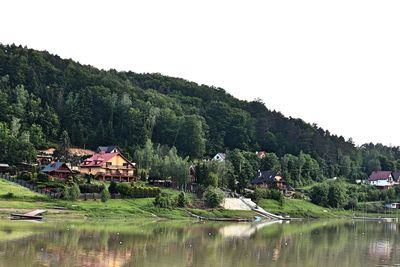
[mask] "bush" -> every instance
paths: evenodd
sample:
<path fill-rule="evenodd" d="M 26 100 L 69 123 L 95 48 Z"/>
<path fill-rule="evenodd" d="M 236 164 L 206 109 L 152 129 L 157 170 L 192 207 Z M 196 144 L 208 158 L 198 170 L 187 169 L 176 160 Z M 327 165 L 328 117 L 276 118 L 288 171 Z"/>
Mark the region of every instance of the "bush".
<path fill-rule="evenodd" d="M 172 208 L 173 204 L 173 200 L 172 195 L 171 195 L 167 193 L 163 192 L 157 195 L 154 202 L 154 205 L 161 208 L 168 208 L 168 209 Z"/>
<path fill-rule="evenodd" d="M 327 183 L 323 183 L 312 187 L 312 188 L 309 194 L 309 196 L 311 200 L 311 202 L 317 205 L 328 207 L 328 199 L 329 187 Z"/>
<path fill-rule="evenodd" d="M 15 197 L 13 193 L 11 192 L 9 192 L 1 197 L 5 198 L 3 199 L 11 199 Z"/>
<path fill-rule="evenodd" d="M 224 194 L 220 189 L 211 187 L 208 187 L 206 191 L 204 193 L 203 198 L 207 206 L 211 208 L 215 208 L 219 206 L 222 202 L 224 198 Z"/>
<path fill-rule="evenodd" d="M 23 171 L 25 172 L 21 172 L 18 176 L 17 179 L 20 179 L 26 181 L 32 181 L 33 177 L 33 176 L 31 172 Z"/>
<path fill-rule="evenodd" d="M 79 198 L 80 194 L 80 190 L 78 185 L 76 184 L 71 185 L 73 186 L 66 186 L 64 189 L 64 198 L 68 200 L 77 200 Z"/>
<path fill-rule="evenodd" d="M 117 188 L 117 183 L 114 181 L 112 181 L 108 189 L 108 190 L 110 193 L 111 194 L 116 194 L 118 193 Z"/>
<path fill-rule="evenodd" d="M 273 189 L 264 189 L 256 188 L 254 191 L 254 193 L 248 194 L 248 198 L 249 197 L 255 202 L 257 202 L 261 199 L 273 199 L 278 201 L 282 204 L 284 200 L 284 196 L 283 195 L 279 190 Z"/>
<path fill-rule="evenodd" d="M 44 173 L 39 173 L 37 176 L 37 181 L 40 182 L 49 182 L 50 180 L 50 176 Z"/>
<path fill-rule="evenodd" d="M 196 186 L 195 191 L 197 197 L 200 198 L 201 198 L 206 190 L 206 187 L 204 185 L 200 184 Z"/>
<path fill-rule="evenodd" d="M 79 188 L 81 193 L 100 193 L 104 190 L 105 186 L 102 184 L 82 184 L 78 186 L 80 187 Z"/>
<path fill-rule="evenodd" d="M 185 207 L 187 203 L 187 199 L 185 194 L 184 192 L 180 192 L 180 195 L 179 193 L 177 203 L 178 207 Z"/>
<path fill-rule="evenodd" d="M 139 198 L 156 197 L 160 194 L 161 190 L 157 187 L 146 187 L 142 186 L 132 185 L 128 183 L 120 183 L 116 185 L 115 190 L 116 192 L 121 194 L 122 196 L 130 198 Z"/>
<path fill-rule="evenodd" d="M 109 192 L 108 190 L 104 188 L 101 192 L 101 201 L 103 202 L 107 202 L 110 198 L 111 197 Z"/>
<path fill-rule="evenodd" d="M 118 183 L 116 187 L 117 192 L 121 194 L 121 195 L 125 197 L 129 197 L 131 193 L 131 185 L 127 183 Z"/>

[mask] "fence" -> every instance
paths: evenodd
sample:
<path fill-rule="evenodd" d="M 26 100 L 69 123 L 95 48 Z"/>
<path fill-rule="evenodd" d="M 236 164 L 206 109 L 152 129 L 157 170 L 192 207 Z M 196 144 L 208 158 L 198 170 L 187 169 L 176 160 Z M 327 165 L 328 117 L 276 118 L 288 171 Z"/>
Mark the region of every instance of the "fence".
<path fill-rule="evenodd" d="M 0 178 L 16 183 L 31 190 L 31 191 L 46 195 L 52 198 L 60 199 L 61 198 L 63 194 L 61 192 L 57 193 L 49 192 L 48 191 L 31 184 L 23 180 L 17 179 L 16 179 L 8 174 L 6 174 L 0 173 Z"/>
<path fill-rule="evenodd" d="M 17 179 L 8 174 L 6 174 L 0 173 L 0 178 L 3 179 L 16 183 L 31 190 L 31 191 L 46 195 L 52 198 L 59 199 L 63 197 L 63 195 L 61 192 L 57 193 L 49 192 L 46 190 L 40 188 L 28 182 L 23 180 Z M 101 199 L 101 194 L 97 193 L 81 193 L 79 199 L 86 200 L 94 200 Z M 120 199 L 123 197 L 119 194 L 112 194 L 111 197 L 113 199 Z"/>
<path fill-rule="evenodd" d="M 82 193 L 79 198 L 83 200 L 94 200 L 101 199 L 101 194 L 99 193 Z M 123 197 L 119 194 L 111 194 L 111 198 L 114 199 L 120 199 Z"/>

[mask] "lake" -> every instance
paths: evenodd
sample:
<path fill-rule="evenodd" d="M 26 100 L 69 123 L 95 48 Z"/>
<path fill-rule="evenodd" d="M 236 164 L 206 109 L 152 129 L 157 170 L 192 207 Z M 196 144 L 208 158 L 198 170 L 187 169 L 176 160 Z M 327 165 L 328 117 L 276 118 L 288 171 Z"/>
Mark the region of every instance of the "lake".
<path fill-rule="evenodd" d="M 189 266 L 205 266 L 209 267 L 224 266 L 308 266 L 353 266 L 400 266 L 400 240 L 399 225 L 395 223 L 385 223 L 344 220 L 298 221 L 288 223 L 276 222 L 268 222 L 256 224 L 240 223 L 183 222 L 179 221 L 95 222 L 48 222 L 40 223 L 30 222 L 0 221 L 0 266 L 15 267 L 24 266 L 122 266 L 158 267 Z"/>

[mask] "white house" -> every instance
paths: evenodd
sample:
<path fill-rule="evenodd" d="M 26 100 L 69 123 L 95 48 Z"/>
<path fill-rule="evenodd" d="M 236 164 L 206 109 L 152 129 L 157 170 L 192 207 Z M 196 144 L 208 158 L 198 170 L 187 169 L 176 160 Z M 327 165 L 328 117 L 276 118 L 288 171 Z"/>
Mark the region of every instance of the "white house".
<path fill-rule="evenodd" d="M 393 179 L 392 172 L 388 171 L 373 171 L 369 177 L 368 180 L 369 184 L 384 189 L 392 187 L 395 183 Z"/>
<path fill-rule="evenodd" d="M 224 153 L 217 153 L 212 159 L 213 161 L 217 161 L 221 162 L 225 161 L 226 157 L 226 154 Z"/>

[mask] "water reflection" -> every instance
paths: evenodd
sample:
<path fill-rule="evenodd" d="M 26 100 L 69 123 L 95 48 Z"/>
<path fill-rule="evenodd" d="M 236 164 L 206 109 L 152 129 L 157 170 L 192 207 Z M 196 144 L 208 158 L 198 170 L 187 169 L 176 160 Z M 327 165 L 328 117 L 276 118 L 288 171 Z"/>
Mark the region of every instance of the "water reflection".
<path fill-rule="evenodd" d="M 398 228 L 396 223 L 337 221 L 294 222 L 287 224 L 278 221 L 255 224 L 231 224 L 211 223 L 169 222 L 118 224 L 97 224 L 93 223 L 81 224 L 52 224 L 46 223 L 39 225 L 11 222 L 0 222 L 0 266 L 119 266 L 123 267 L 134 266 L 169 266 L 205 266 L 209 267 L 220 266 L 345 266 L 397 266 L 400 262 L 400 248 Z"/>

